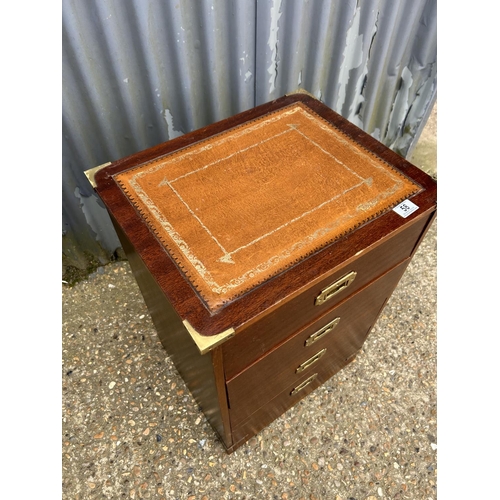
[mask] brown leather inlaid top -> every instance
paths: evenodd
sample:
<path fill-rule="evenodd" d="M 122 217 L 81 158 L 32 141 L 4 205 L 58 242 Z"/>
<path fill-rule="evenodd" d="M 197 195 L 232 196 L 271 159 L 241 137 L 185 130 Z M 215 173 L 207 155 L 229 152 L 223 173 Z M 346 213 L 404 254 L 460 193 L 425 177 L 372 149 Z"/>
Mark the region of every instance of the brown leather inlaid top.
<path fill-rule="evenodd" d="M 372 218 L 390 209 L 419 190 L 418 186 L 383 161 L 360 146 L 300 102 L 177 151 L 114 176 L 119 185 L 213 312 L 217 309 Z"/>

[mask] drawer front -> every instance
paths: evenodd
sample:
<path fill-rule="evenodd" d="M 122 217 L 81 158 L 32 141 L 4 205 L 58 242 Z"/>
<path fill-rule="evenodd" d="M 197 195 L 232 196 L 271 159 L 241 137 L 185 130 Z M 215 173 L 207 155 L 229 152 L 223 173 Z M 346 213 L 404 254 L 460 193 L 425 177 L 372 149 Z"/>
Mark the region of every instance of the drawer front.
<path fill-rule="evenodd" d="M 223 345 L 223 355 L 226 376 L 229 380 L 300 328 L 325 314 L 330 309 L 411 255 L 420 235 L 427 224 L 428 218 L 423 218 L 374 248 L 362 254 L 356 259 L 336 271 L 296 297 L 284 303 L 278 308 L 244 330 Z M 349 283 L 352 273 L 356 273 L 353 281 Z"/>
<path fill-rule="evenodd" d="M 360 349 L 366 337 L 374 323 L 383 305 L 397 284 L 410 261 L 406 260 L 371 284 L 362 289 L 317 320 L 274 348 L 269 353 L 227 382 L 231 421 L 233 425 L 249 417 L 256 409 L 282 392 L 288 385 L 298 383 L 308 374 L 325 365 L 339 368 L 345 365 L 346 360 Z"/>
<path fill-rule="evenodd" d="M 299 378 L 295 383 L 290 385 L 273 399 L 255 411 L 250 417 L 243 421 L 232 425 L 233 449 L 236 449 L 296 404 L 302 399 L 324 383 L 348 364 L 355 359 L 355 355 L 352 356 L 341 364 L 326 364 L 315 369 Z"/>

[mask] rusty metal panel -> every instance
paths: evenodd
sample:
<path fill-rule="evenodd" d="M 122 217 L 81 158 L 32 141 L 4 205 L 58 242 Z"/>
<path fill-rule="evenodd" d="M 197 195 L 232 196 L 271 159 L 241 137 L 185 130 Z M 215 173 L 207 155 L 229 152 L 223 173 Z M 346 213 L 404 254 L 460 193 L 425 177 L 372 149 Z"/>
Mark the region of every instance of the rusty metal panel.
<path fill-rule="evenodd" d="M 436 98 L 436 0 L 222 0 L 185 1 L 168 0 L 62 0 L 63 68 L 63 263 L 83 269 L 90 260 L 104 263 L 112 259 L 119 243 L 106 212 L 83 173 L 87 169 L 119 158 L 222 119 L 300 88 L 306 90 L 400 154 L 409 155 Z"/>

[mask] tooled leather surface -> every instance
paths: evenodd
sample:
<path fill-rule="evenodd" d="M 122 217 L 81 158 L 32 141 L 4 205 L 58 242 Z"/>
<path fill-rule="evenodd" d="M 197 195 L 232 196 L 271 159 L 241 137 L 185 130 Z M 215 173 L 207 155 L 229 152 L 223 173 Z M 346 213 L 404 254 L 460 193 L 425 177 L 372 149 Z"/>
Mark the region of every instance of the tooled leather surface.
<path fill-rule="evenodd" d="M 114 177 L 127 196 L 203 298 L 210 310 L 215 311 L 225 304 L 372 218 L 390 209 L 419 190 L 418 186 L 383 161 L 360 146 L 301 103 L 297 103 L 181 150 L 118 174 Z"/>

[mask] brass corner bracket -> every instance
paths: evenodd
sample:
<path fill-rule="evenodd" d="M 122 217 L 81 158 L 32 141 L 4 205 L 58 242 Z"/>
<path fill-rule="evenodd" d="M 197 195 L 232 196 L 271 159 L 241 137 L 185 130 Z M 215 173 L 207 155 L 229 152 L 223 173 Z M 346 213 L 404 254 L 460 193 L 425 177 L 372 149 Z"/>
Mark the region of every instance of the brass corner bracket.
<path fill-rule="evenodd" d="M 95 178 L 95 174 L 100 170 L 112 164 L 110 163 L 112 162 L 109 162 L 105 163 L 87 170 L 84 173 L 88 179 L 93 188 L 95 189 L 96 185 Z"/>
<path fill-rule="evenodd" d="M 235 334 L 235 331 L 232 327 L 218 334 L 211 336 L 203 336 L 193 328 L 187 320 L 184 320 L 183 323 L 199 350 L 202 355 L 207 353 L 217 346 L 221 345 L 224 342 Z"/>
<path fill-rule="evenodd" d="M 286 94 L 284 95 L 289 96 L 297 94 L 304 94 L 309 96 L 315 99 L 319 99 L 318 98 L 308 91 L 302 88 L 297 88 L 297 89 Z"/>

